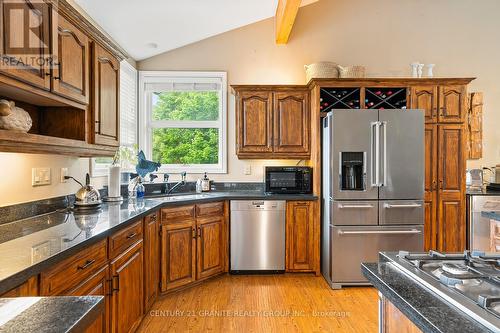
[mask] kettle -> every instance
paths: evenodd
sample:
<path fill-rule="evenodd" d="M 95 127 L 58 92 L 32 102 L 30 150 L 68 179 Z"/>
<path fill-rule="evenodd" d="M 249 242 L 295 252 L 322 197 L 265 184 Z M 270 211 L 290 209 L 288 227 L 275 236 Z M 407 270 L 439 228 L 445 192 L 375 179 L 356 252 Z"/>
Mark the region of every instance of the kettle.
<path fill-rule="evenodd" d="M 70 176 L 66 176 L 72 179 L 79 184 L 80 184 L 81 188 L 76 192 L 75 197 L 75 206 L 94 206 L 99 205 L 102 203 L 99 191 L 93 187 L 90 183 L 90 176 L 87 172 L 86 177 L 86 182 L 84 186 L 81 182 Z"/>

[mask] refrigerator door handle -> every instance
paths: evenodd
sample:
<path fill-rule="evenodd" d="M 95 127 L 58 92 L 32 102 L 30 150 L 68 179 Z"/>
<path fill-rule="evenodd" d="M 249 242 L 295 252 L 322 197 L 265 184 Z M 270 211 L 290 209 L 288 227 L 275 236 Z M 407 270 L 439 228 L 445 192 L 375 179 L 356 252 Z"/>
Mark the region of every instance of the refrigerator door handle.
<path fill-rule="evenodd" d="M 382 183 L 378 185 L 381 186 L 387 186 L 387 121 L 381 121 L 379 126 L 381 126 L 383 130 L 382 134 L 383 140 L 383 178 Z"/>
<path fill-rule="evenodd" d="M 410 230 L 376 230 L 356 231 L 344 231 L 340 230 L 339 229 L 338 234 L 343 235 L 352 235 L 373 234 L 420 234 L 421 232 L 422 231 L 416 229 L 412 229 Z"/>
<path fill-rule="evenodd" d="M 419 208 L 423 206 L 420 204 L 390 204 L 386 203 L 385 205 L 384 203 L 384 208 L 390 209 L 393 208 Z"/>
<path fill-rule="evenodd" d="M 351 205 L 339 204 L 338 207 L 340 209 L 361 209 L 374 208 L 374 206 L 372 205 L 354 205 L 356 204 Z"/>
<path fill-rule="evenodd" d="M 380 135 L 380 122 L 376 121 L 377 122 L 371 122 L 370 126 L 371 128 L 371 159 L 370 163 L 371 183 L 371 187 L 380 187 L 379 181 L 379 177 L 380 171 L 379 172 L 380 160 L 380 141 L 379 143 Z"/>

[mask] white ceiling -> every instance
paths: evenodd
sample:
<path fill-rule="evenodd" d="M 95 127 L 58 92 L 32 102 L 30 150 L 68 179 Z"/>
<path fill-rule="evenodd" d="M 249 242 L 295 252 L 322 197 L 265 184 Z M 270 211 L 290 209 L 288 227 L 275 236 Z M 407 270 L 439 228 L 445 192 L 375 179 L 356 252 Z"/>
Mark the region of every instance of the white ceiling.
<path fill-rule="evenodd" d="M 103 0 L 73 0 L 83 9 L 123 48 L 136 60 L 141 60 L 197 41 L 246 25 L 274 16 L 278 0 Z M 318 0 L 302 0 L 302 6 L 309 4 Z"/>

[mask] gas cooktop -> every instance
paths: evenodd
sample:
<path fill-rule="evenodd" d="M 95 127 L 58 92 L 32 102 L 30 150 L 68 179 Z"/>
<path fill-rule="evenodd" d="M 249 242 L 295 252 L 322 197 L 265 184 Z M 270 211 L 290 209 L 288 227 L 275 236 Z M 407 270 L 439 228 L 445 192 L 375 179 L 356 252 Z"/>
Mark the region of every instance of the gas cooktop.
<path fill-rule="evenodd" d="M 500 255 L 466 251 L 462 254 L 446 254 L 433 251 L 426 253 L 412 253 L 401 251 L 397 253 L 382 253 L 390 262 L 404 273 L 418 282 L 426 288 L 431 290 L 481 323 L 496 332 L 500 332 Z"/>

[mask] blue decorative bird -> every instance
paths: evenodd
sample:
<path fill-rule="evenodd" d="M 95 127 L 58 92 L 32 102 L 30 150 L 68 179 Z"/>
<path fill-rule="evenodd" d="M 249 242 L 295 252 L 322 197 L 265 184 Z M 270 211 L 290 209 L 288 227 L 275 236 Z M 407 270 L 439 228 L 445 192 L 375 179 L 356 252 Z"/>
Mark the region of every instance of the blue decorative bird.
<path fill-rule="evenodd" d="M 147 160 L 143 151 L 142 150 L 138 152 L 137 156 L 138 158 L 138 162 L 136 166 L 136 170 L 137 174 L 143 178 L 149 173 L 152 172 L 156 171 L 161 167 L 161 163 Z"/>

